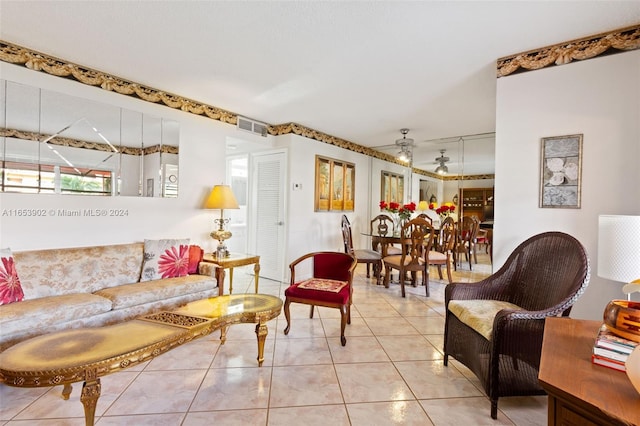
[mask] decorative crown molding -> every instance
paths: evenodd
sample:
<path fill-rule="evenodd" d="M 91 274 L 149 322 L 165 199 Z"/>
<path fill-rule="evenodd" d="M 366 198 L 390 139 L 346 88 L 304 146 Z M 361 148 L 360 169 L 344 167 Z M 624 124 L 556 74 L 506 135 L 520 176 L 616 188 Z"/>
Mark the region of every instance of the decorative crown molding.
<path fill-rule="evenodd" d="M 515 73 L 536 70 L 551 66 L 567 64 L 575 60 L 585 60 L 608 54 L 620 53 L 640 48 L 640 24 L 633 26 L 570 41 L 504 57 L 497 60 L 497 78 Z"/>

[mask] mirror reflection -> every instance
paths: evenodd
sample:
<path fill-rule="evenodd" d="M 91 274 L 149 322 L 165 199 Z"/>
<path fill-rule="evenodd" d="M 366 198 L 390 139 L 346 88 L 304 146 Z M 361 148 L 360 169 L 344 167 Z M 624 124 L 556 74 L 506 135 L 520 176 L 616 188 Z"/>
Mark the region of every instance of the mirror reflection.
<path fill-rule="evenodd" d="M 0 192 L 76 194 L 100 196 L 117 196 L 178 197 L 179 126 L 178 122 L 89 100 L 0 79 L 0 160 L 2 164 L 0 179 Z"/>

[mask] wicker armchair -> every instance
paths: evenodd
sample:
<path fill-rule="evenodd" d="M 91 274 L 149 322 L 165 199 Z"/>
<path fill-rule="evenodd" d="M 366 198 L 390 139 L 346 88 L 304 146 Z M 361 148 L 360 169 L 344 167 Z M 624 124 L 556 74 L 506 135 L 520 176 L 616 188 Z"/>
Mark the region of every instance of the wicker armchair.
<path fill-rule="evenodd" d="M 585 290 L 590 278 L 589 262 L 584 247 L 572 236 L 558 232 L 547 232 L 532 237 L 520 244 L 496 273 L 477 283 L 450 283 L 445 289 L 446 315 L 444 341 L 444 365 L 448 365 L 448 357 L 452 356 L 473 371 L 482 384 L 491 402 L 491 417 L 497 419 L 498 397 L 545 394 L 538 382 L 538 376 L 545 318 L 549 316 L 568 316 L 574 303 Z"/>

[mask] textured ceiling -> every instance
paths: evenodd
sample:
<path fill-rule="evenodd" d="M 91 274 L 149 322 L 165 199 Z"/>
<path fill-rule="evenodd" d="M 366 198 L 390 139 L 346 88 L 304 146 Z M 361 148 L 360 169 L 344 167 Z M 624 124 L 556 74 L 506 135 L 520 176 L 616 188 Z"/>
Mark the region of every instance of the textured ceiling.
<path fill-rule="evenodd" d="M 384 148 L 402 136 L 399 129 L 407 127 L 417 146 L 413 166 L 432 171 L 440 149 L 446 148 L 454 172 L 459 154 L 457 136 L 490 133 L 495 131 L 496 58 L 640 23 L 640 1 L 446 1 L 284 1 L 159 1 L 0 1 L 0 39 L 271 124 L 294 122 L 366 146 Z M 465 174 L 493 173 L 493 138 L 465 138 Z"/>

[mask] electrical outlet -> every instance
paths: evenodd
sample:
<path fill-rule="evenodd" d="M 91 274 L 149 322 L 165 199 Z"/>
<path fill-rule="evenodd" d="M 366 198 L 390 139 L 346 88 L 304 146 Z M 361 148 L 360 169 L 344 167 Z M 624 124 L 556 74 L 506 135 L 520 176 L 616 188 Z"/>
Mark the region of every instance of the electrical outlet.
<path fill-rule="evenodd" d="M 291 188 L 295 191 L 296 190 L 301 190 L 302 188 L 302 184 L 300 183 L 293 183 L 293 188 Z"/>

